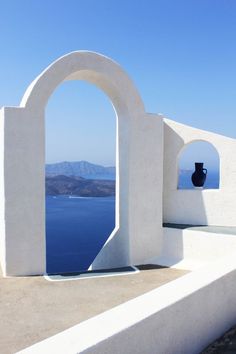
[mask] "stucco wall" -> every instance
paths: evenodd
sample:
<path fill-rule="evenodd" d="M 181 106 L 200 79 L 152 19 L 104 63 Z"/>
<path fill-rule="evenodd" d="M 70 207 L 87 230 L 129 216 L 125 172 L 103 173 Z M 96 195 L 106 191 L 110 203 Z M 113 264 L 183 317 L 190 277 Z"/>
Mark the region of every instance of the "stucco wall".
<path fill-rule="evenodd" d="M 163 120 L 161 116 L 146 113 L 139 125 L 134 126 L 131 133 L 132 149 L 130 156 L 129 166 L 130 166 L 129 192 L 128 228 L 124 229 L 122 224 L 119 230 L 115 230 L 113 234 L 100 252 L 92 265 L 93 269 L 104 268 L 112 265 L 121 266 L 121 260 L 117 251 L 117 245 L 119 238 L 122 234 L 128 240 L 130 253 L 129 264 L 133 265 L 144 263 L 152 257 L 157 256 L 161 250 L 162 246 L 162 200 L 163 166 Z M 121 204 L 124 201 L 120 200 Z"/>
<path fill-rule="evenodd" d="M 120 66 L 109 58 L 96 53 L 84 51 L 70 53 L 58 59 L 47 68 L 33 81 L 24 94 L 20 107 L 5 107 L 3 111 L 2 122 L 3 143 L 4 179 L 3 185 L 5 194 L 1 201 L 5 210 L 5 219 L 3 220 L 2 253 L 0 253 L 4 275 L 22 275 L 43 274 L 46 270 L 45 223 L 45 141 L 44 110 L 50 96 L 58 85 L 65 80 L 86 80 L 102 89 L 111 100 L 117 115 L 117 152 L 116 213 L 116 228 L 93 264 L 93 268 L 108 268 L 142 263 L 158 254 L 161 250 L 162 232 L 162 199 L 163 157 L 163 119 L 159 115 L 146 114 L 142 100 L 132 81 Z"/>
<path fill-rule="evenodd" d="M 114 308 L 95 317 L 19 352 L 23 354 L 50 353 L 63 353 L 73 354 L 77 353 L 96 354 L 112 353 L 117 354 L 123 353 L 128 354 L 151 354 L 155 353 L 162 354 L 198 354 L 209 344 L 236 323 L 236 299 L 235 295 L 236 269 L 235 256 L 214 263 L 210 266 L 195 271 L 165 285 Z"/>
<path fill-rule="evenodd" d="M 163 187 L 163 206 L 164 222 L 194 224 L 232 226 L 236 225 L 235 217 L 236 203 L 236 157 L 235 153 L 236 149 L 236 140 L 206 131 L 190 127 L 173 121 L 168 119 L 164 119 L 164 164 Z M 185 145 L 189 143 L 198 140 L 207 141 L 213 145 L 219 153 L 220 161 L 220 189 L 204 190 L 185 190 L 177 189 L 178 175 L 178 157 Z"/>
<path fill-rule="evenodd" d="M 199 231 L 188 229 L 180 229 L 163 227 L 163 246 L 161 254 L 157 257 L 151 260 L 150 263 L 158 264 L 166 266 L 172 266 L 175 268 L 194 270 L 199 268 L 207 264 L 225 257 L 226 254 L 230 255 L 234 253 L 236 255 L 236 237 L 235 235 L 215 233 L 204 231 Z"/>
<path fill-rule="evenodd" d="M 0 109 L 0 259 L 1 269 L 5 269 L 6 262 L 5 253 L 5 201 L 4 180 L 4 109 Z"/>
<path fill-rule="evenodd" d="M 45 273 L 46 265 L 45 226 L 45 199 L 44 156 L 45 152 L 44 141 L 44 118 L 43 114 L 40 110 L 32 116 L 32 112 L 26 108 L 14 107 L 5 107 L 4 112 L 4 181 L 5 194 L 4 196 L 5 212 L 5 238 L 6 264 L 3 270 L 4 274 L 9 275 L 22 275 L 41 274 Z"/>

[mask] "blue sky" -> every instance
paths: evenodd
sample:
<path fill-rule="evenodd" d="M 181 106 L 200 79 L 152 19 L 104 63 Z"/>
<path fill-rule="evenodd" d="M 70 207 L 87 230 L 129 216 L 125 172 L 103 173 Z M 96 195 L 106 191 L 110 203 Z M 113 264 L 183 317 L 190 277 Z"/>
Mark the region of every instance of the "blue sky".
<path fill-rule="evenodd" d="M 119 62 L 132 78 L 138 88 L 148 112 L 161 113 L 170 118 L 183 123 L 236 138 L 235 118 L 236 114 L 236 0 L 162 0 L 60 0 L 0 0 L 0 38 L 1 47 L 0 62 L 0 106 L 11 106 L 18 105 L 25 90 L 31 81 L 46 67 L 53 61 L 62 55 L 75 50 L 85 49 L 100 52 Z M 114 164 L 115 116 L 107 97 L 97 89 L 85 83 L 76 82 L 60 86 L 51 98 L 47 108 L 47 160 L 51 162 L 63 160 L 73 160 L 88 159 L 94 163 Z"/>

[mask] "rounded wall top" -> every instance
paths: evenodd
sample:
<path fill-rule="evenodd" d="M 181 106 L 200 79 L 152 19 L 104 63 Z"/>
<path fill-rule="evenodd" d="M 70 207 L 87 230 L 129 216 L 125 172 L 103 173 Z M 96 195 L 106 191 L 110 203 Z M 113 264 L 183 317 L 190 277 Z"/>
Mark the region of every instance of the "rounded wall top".
<path fill-rule="evenodd" d="M 110 98 L 117 112 L 118 111 L 144 111 L 144 106 L 141 98 L 131 79 L 121 67 L 121 66 L 106 56 L 94 52 L 86 51 L 76 51 L 65 55 L 56 60 L 41 73 L 30 85 L 27 89 L 22 99 L 20 106 L 38 110 L 39 109 L 44 109 L 50 96 L 59 84 L 66 80 L 85 80 L 96 85 L 106 93 Z"/>
<path fill-rule="evenodd" d="M 181 146 L 178 152 L 178 160 L 182 153 L 183 153 L 187 150 L 189 146 L 192 146 L 198 143 L 204 143 L 212 147 L 219 158 L 220 156 L 220 152 L 219 154 L 218 148 L 216 143 L 210 139 L 209 140 L 205 138 L 192 138 L 190 137 L 187 142 L 183 143 L 185 144 Z"/>

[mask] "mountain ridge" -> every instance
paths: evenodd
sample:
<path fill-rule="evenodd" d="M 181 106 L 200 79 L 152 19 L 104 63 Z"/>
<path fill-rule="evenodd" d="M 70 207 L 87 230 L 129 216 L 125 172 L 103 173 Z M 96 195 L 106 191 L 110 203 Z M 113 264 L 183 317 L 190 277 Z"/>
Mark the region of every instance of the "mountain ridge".
<path fill-rule="evenodd" d="M 113 180 L 86 179 L 82 177 L 76 176 L 72 176 L 59 175 L 55 176 L 46 176 L 46 195 L 56 196 L 59 195 L 79 196 L 86 197 L 102 197 L 115 196 L 115 181 Z"/>
<path fill-rule="evenodd" d="M 90 179 L 115 180 L 115 166 L 110 166 L 106 167 L 101 165 L 91 163 L 82 159 L 81 161 L 66 161 L 55 163 L 50 164 L 46 164 L 45 168 L 45 172 L 47 177 L 51 177 L 59 175 L 70 176 L 76 176 L 85 178 Z"/>

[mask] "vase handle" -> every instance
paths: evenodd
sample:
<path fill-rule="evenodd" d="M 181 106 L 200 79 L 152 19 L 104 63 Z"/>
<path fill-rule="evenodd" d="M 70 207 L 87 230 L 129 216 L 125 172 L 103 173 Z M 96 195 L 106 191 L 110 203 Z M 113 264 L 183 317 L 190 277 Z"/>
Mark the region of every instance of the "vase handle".
<path fill-rule="evenodd" d="M 206 168 L 203 168 L 203 171 L 206 171 L 206 175 L 207 173 L 208 172 Z"/>

